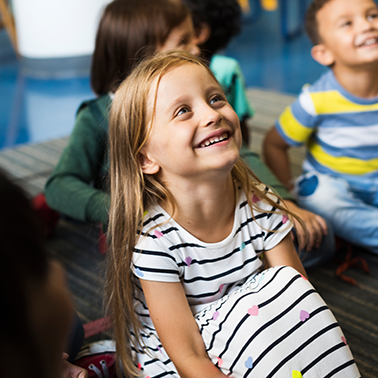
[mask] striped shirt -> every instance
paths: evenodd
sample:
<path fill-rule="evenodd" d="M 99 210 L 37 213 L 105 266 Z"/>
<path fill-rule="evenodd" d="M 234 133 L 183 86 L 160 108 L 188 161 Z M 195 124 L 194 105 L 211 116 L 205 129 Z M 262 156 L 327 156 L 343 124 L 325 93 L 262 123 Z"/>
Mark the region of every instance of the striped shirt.
<path fill-rule="evenodd" d="M 277 213 L 270 213 L 264 211 L 276 211 L 276 208 L 254 197 L 254 202 L 263 210 L 259 212 L 252 210 L 256 219 L 253 219 L 251 210 L 247 203 L 245 193 L 239 189 L 237 204 L 235 211 L 233 229 L 229 236 L 217 243 L 206 243 L 197 239 L 178 224 L 159 206 L 149 211 L 145 217 L 142 236 L 136 246 L 133 257 L 133 271 L 134 275 L 136 311 L 145 323 L 150 323 L 147 305 L 138 279 L 166 282 L 181 282 L 193 313 L 197 312 L 207 304 L 219 299 L 243 284 L 250 275 L 262 269 L 262 262 L 259 257 L 265 250 L 269 250 L 276 246 L 289 232 L 292 226 L 287 217 Z M 273 232 L 268 230 L 277 230 Z"/>
<path fill-rule="evenodd" d="M 284 140 L 291 146 L 297 146 L 307 143 L 307 155 L 303 167 L 305 171 L 316 170 L 321 173 L 340 176 L 361 175 L 374 178 L 378 177 L 378 97 L 368 99 L 356 97 L 345 90 L 337 81 L 331 69 L 324 74 L 311 86 L 304 87 L 300 95 L 295 102 L 286 108 L 276 123 L 276 128 Z"/>

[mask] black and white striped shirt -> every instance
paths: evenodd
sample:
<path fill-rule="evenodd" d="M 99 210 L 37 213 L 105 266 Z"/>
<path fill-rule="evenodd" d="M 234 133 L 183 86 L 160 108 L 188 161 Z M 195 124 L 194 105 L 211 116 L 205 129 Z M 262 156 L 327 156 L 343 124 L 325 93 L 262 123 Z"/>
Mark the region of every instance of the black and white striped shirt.
<path fill-rule="evenodd" d="M 270 213 L 264 211 L 275 211 L 275 208 L 255 197 L 257 204 L 263 211 L 259 212 L 254 211 L 255 220 L 253 219 L 251 210 L 247 203 L 245 193 L 239 189 L 237 205 L 235 210 L 233 230 L 224 240 L 214 243 L 206 243 L 197 239 L 178 224 L 158 205 L 146 214 L 143 225 L 142 236 L 134 249 L 132 270 L 134 274 L 136 311 L 143 318 L 143 322 L 148 323 L 149 315 L 147 305 L 141 287 L 139 279 L 164 282 L 181 282 L 193 313 L 197 312 L 207 304 L 220 298 L 245 282 L 248 277 L 262 269 L 262 262 L 259 257 L 265 250 L 269 250 L 276 246 L 290 231 L 292 226 L 287 217 L 277 213 Z M 278 232 L 269 232 L 273 230 Z"/>

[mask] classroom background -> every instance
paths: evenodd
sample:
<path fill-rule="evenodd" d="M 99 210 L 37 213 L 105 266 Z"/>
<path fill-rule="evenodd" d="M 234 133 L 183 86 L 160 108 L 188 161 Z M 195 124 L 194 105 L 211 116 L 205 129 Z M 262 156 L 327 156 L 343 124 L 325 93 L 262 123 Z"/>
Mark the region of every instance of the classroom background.
<path fill-rule="evenodd" d="M 17 28 L 19 44 L 18 49 L 21 56 L 17 58 L 14 47 L 5 28 L 0 29 L 0 148 L 9 147 L 19 144 L 41 142 L 69 135 L 73 127 L 76 109 L 82 100 L 94 97 L 89 83 L 90 53 L 94 45 L 95 31 L 101 9 L 109 0 L 89 0 L 58 2 L 43 0 L 13 0 L 12 5 L 16 20 L 21 24 Z M 256 87 L 296 95 L 304 83 L 314 81 L 324 69 L 310 57 L 310 43 L 302 29 L 303 14 L 308 2 L 307 0 L 241 0 L 244 10 L 244 18 L 241 33 L 230 44 L 224 54 L 235 58 L 240 62 L 245 78 L 247 87 Z M 60 8 L 56 12 L 54 6 Z"/>
<path fill-rule="evenodd" d="M 74 124 L 76 111 L 81 102 L 94 97 L 89 80 L 90 63 L 96 29 L 102 7 L 111 0 L 64 0 L 0 0 L 0 96 L 0 167 L 9 172 L 12 178 L 33 197 L 41 192 L 47 179 L 51 174 L 66 144 Z M 249 124 L 252 138 L 250 148 L 259 154 L 264 134 L 286 106 L 294 100 L 304 84 L 314 82 L 326 69 L 311 59 L 310 51 L 311 45 L 303 30 L 303 14 L 310 0 L 239 0 L 244 9 L 242 31 L 222 53 L 239 60 L 246 82 L 248 97 L 255 110 L 255 115 Z M 341 246 L 339 253 L 340 258 L 310 274 L 309 278 L 334 313 L 344 332 L 363 377 L 378 378 L 378 329 L 376 318 L 378 311 L 378 256 L 360 250 L 357 256 L 366 260 L 371 271 L 368 275 L 357 259 L 354 266 L 336 276 L 336 271 L 349 252 L 347 246 Z M 96 328 L 103 316 L 102 296 L 103 280 L 101 245 L 98 231 L 95 227 L 61 218 L 53 236 L 46 243 L 47 253 L 62 262 L 67 272 L 68 284 L 73 296 L 75 307 L 83 323 L 92 325 L 86 328 L 87 342 L 109 337 L 105 328 L 99 335 Z M 299 174 L 304 152 L 300 149 L 290 154 L 294 175 Z M 18 38 L 18 54 L 11 39 L 14 24 L 5 15 L 14 13 Z"/>

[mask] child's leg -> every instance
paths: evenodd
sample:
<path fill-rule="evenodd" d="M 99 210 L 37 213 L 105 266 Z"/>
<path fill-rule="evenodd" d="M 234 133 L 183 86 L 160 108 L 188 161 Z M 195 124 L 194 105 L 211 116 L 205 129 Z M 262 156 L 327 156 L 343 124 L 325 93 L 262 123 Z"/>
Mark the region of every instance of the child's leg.
<path fill-rule="evenodd" d="M 256 275 L 240 288 L 195 315 L 196 320 L 205 343 L 209 355 L 213 362 L 219 366 L 224 373 L 236 377 L 301 377 L 316 378 L 330 376 L 334 377 L 355 378 L 360 376 L 344 336 L 335 318 L 322 299 L 307 280 L 291 267 L 275 267 Z"/>
<path fill-rule="evenodd" d="M 362 247 L 375 253 L 378 253 L 378 228 L 377 224 L 378 214 L 378 207 L 364 202 L 360 196 L 356 195 L 346 180 L 316 173 L 311 172 L 300 177 L 296 182 L 297 199 L 300 205 L 305 208 L 324 217 L 331 225 L 336 235 L 351 243 Z"/>

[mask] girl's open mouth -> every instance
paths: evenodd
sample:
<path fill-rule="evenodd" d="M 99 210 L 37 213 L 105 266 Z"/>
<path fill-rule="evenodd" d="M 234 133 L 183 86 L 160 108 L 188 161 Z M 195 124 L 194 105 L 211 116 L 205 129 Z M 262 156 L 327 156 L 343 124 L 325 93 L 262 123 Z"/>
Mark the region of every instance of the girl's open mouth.
<path fill-rule="evenodd" d="M 229 137 L 227 132 L 226 132 L 221 135 L 222 136 L 216 137 L 211 137 L 200 144 L 199 148 L 203 148 L 216 144 L 225 140 L 228 140 Z"/>

